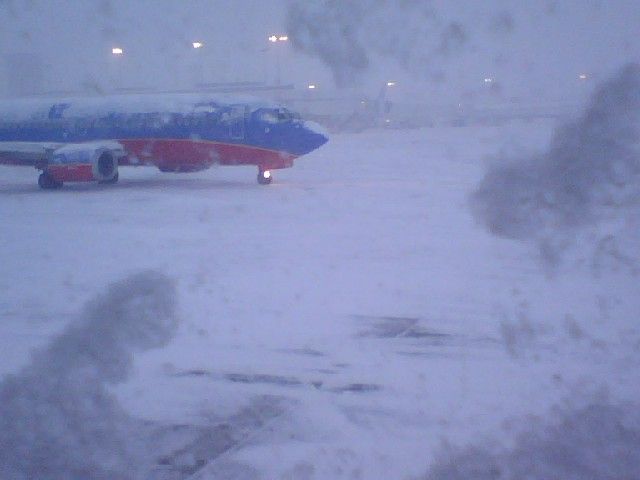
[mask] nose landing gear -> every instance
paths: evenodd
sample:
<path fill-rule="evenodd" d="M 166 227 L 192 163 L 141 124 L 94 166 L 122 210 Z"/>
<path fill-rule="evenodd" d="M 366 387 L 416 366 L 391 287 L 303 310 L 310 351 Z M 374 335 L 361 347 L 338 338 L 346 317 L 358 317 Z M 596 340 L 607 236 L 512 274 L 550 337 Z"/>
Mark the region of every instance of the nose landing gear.
<path fill-rule="evenodd" d="M 270 171 L 268 170 L 264 170 L 260 169 L 257 178 L 258 183 L 262 185 L 267 185 L 271 183 L 272 181 L 272 175 Z"/>

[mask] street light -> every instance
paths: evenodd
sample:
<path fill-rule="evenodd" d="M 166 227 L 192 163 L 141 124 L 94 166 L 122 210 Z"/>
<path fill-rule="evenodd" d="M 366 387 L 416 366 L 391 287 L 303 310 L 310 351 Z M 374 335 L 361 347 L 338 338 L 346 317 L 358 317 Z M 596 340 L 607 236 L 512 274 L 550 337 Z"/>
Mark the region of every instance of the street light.
<path fill-rule="evenodd" d="M 204 83 L 204 73 L 203 58 L 205 55 L 205 51 L 203 50 L 204 44 L 203 42 L 196 40 L 191 42 L 193 50 L 193 67 L 194 83 L 196 86 Z"/>
<path fill-rule="evenodd" d="M 392 87 L 396 86 L 396 82 L 394 81 L 389 81 L 386 83 L 387 87 Z"/>
<path fill-rule="evenodd" d="M 112 54 L 108 63 L 109 76 L 110 76 L 115 87 L 123 87 L 123 70 L 125 66 L 122 62 L 126 63 L 124 57 L 124 51 L 122 47 L 112 47 L 111 52 Z"/>
<path fill-rule="evenodd" d="M 583 73 L 579 75 L 579 79 L 582 80 L 586 80 L 588 79 L 588 75 L 585 73 Z"/>
<path fill-rule="evenodd" d="M 308 89 L 312 90 L 316 89 L 316 85 L 314 84 L 309 84 L 308 87 Z"/>
<path fill-rule="evenodd" d="M 278 43 L 287 42 L 289 39 L 288 35 L 281 34 L 279 35 L 272 34 L 272 35 L 268 37 L 268 41 L 274 44 Z M 276 52 L 276 61 L 277 75 L 276 84 L 279 85 L 281 84 L 281 59 L 280 48 Z"/>
<path fill-rule="evenodd" d="M 286 35 L 272 35 L 268 37 L 268 40 L 273 43 L 280 42 L 285 42 L 289 40 L 289 37 Z"/>

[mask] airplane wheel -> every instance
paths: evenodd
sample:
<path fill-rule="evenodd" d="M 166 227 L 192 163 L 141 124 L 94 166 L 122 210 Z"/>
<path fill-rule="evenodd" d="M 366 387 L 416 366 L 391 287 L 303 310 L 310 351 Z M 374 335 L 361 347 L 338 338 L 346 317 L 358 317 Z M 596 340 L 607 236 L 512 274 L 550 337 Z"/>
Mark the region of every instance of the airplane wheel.
<path fill-rule="evenodd" d="M 99 181 L 98 183 L 101 184 L 114 184 L 118 182 L 119 178 L 119 174 L 117 171 L 114 176 L 111 179 Z"/>
<path fill-rule="evenodd" d="M 271 184 L 272 180 L 272 176 L 270 171 L 268 170 L 264 170 L 266 171 L 259 171 L 257 178 L 258 183 L 262 185 L 266 185 Z"/>
<path fill-rule="evenodd" d="M 63 183 L 56 180 L 49 174 L 46 171 L 40 174 L 38 180 L 38 184 L 41 189 L 58 189 L 62 187 Z"/>

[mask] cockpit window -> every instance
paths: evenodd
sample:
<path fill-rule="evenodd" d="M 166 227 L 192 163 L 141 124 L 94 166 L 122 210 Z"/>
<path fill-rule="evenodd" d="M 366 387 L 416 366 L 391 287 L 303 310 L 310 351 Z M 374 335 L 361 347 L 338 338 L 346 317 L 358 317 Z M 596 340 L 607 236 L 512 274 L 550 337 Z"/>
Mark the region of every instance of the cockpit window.
<path fill-rule="evenodd" d="M 258 118 L 261 122 L 274 124 L 279 123 L 287 123 L 300 118 L 299 115 L 285 108 L 278 108 L 276 109 L 263 109 L 259 111 Z"/>
<path fill-rule="evenodd" d="M 273 124 L 278 123 L 278 118 L 277 111 L 273 110 L 271 110 L 263 109 L 259 114 L 258 116 L 259 120 L 265 123 Z"/>
<path fill-rule="evenodd" d="M 278 118 L 282 121 L 288 121 L 300 119 L 300 115 L 285 108 L 282 108 L 278 109 Z"/>
<path fill-rule="evenodd" d="M 278 120 L 282 122 L 290 121 L 291 120 L 291 116 L 287 109 L 278 109 Z"/>

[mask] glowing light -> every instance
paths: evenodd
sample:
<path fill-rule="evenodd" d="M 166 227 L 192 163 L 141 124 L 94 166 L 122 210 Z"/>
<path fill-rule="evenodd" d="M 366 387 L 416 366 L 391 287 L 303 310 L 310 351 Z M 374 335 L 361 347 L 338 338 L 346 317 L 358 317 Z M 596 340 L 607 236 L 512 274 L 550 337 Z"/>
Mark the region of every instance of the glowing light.
<path fill-rule="evenodd" d="M 267 179 L 271 178 L 271 174 L 269 170 L 267 170 L 262 173 L 263 178 Z"/>
<path fill-rule="evenodd" d="M 391 121 L 390 119 L 386 119 L 385 122 L 386 123 L 388 124 L 392 122 Z"/>
<path fill-rule="evenodd" d="M 123 49 L 119 47 L 115 47 L 113 48 L 112 49 L 112 54 L 115 55 L 123 55 Z"/>
<path fill-rule="evenodd" d="M 194 49 L 198 49 L 203 47 L 203 43 L 201 42 L 195 41 L 197 42 L 193 42 L 192 45 Z"/>
<path fill-rule="evenodd" d="M 579 75 L 579 79 L 584 80 L 586 80 L 588 77 L 588 75 L 584 73 Z"/>
<path fill-rule="evenodd" d="M 488 77 L 484 79 L 484 82 L 487 83 L 491 83 L 493 82 L 493 78 Z"/>
<path fill-rule="evenodd" d="M 394 81 L 389 81 L 385 84 L 389 87 L 391 87 L 396 86 L 396 82 Z"/>
<path fill-rule="evenodd" d="M 316 85 L 314 84 L 309 84 L 308 87 L 308 89 L 312 89 L 310 90 L 316 89 Z"/>
<path fill-rule="evenodd" d="M 280 42 L 285 42 L 289 40 L 289 37 L 286 35 L 270 35 L 272 36 L 268 37 L 268 40 L 273 43 Z"/>

